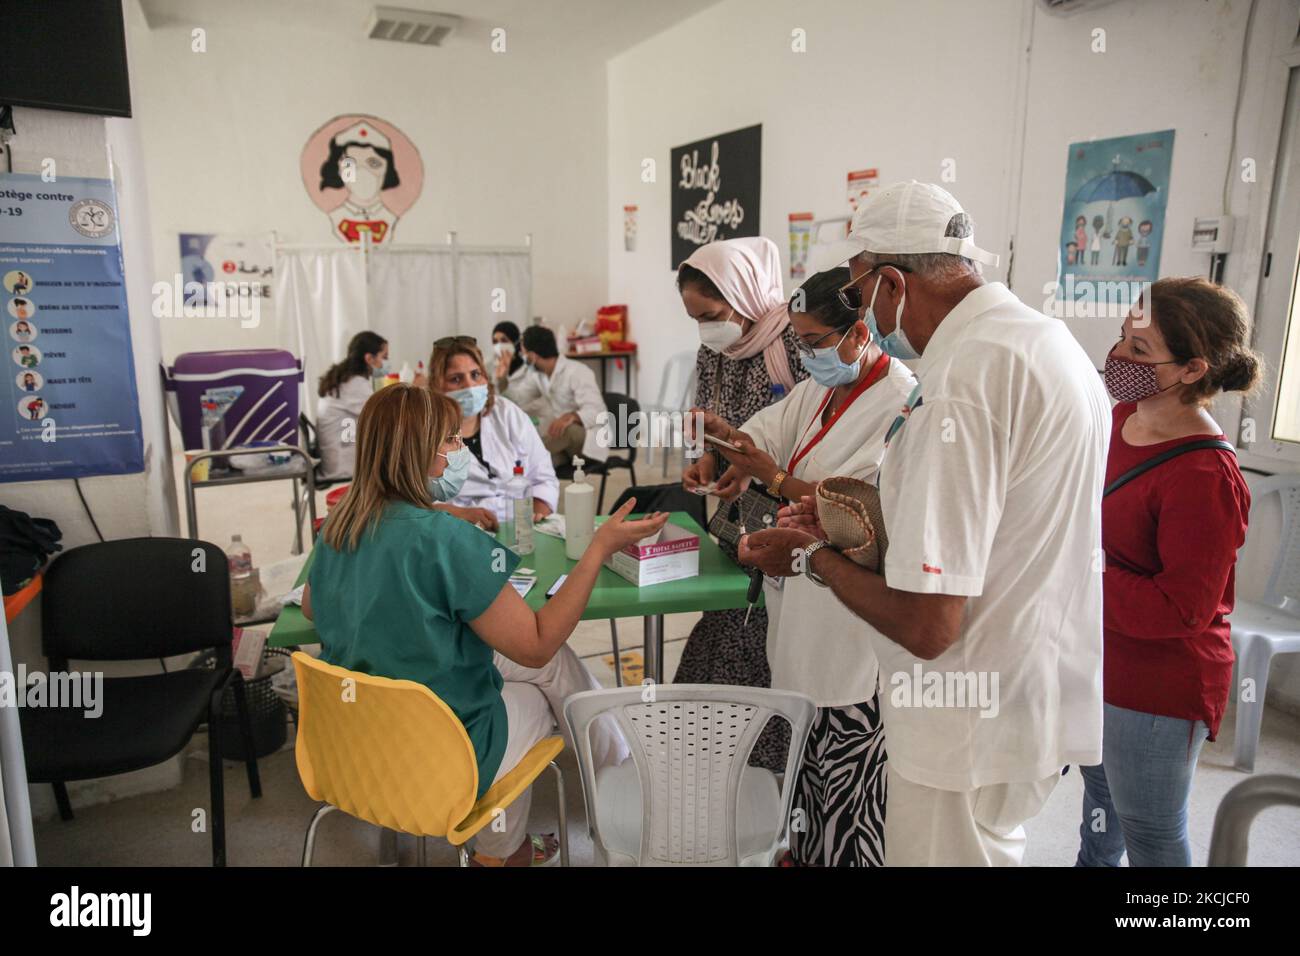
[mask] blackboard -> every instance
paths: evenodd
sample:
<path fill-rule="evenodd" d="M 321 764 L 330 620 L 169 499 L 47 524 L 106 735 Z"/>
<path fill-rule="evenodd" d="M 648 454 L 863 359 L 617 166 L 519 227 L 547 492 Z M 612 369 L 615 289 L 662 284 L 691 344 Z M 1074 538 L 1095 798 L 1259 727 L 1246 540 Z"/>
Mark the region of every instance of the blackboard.
<path fill-rule="evenodd" d="M 721 239 L 758 236 L 760 222 L 761 124 L 700 140 L 671 149 L 672 203 L 671 267 L 675 269 L 701 245 Z"/>

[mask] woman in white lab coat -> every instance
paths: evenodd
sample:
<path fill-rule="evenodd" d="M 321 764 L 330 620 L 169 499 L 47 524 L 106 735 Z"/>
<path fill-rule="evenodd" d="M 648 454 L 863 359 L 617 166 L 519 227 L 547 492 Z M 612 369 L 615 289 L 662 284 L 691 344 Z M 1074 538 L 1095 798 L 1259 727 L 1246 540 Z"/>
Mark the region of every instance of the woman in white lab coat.
<path fill-rule="evenodd" d="M 534 517 L 537 521 L 553 512 L 558 505 L 559 485 L 550 457 L 528 415 L 510 400 L 498 395 L 475 339 L 470 336 L 455 336 L 436 340 L 429 363 L 429 388 L 446 394 L 462 406 L 461 436 L 472 455 L 468 475 L 457 496 L 449 504 L 457 515 L 495 528 L 497 519 L 512 520 L 505 485 L 512 479 L 516 461 L 521 464 L 532 500 Z M 459 513 L 456 509 L 468 509 L 469 513 Z"/>
<path fill-rule="evenodd" d="M 765 583 L 771 687 L 807 693 L 818 707 L 797 780 L 793 806 L 803 809 L 805 826 L 791 832 L 791 864 L 883 866 L 885 747 L 877 693 L 878 667 L 865 624 L 825 589 L 803 575 Z M 790 301 L 791 324 L 798 336 L 800 359 L 811 377 L 797 384 L 785 400 L 761 409 L 736 430 L 719 416 L 705 412 L 705 430 L 742 448 L 740 453 L 715 445 L 730 465 L 718 480 L 718 493 L 729 498 L 756 479 L 778 496 L 792 500 L 814 494 L 818 481 L 834 475 L 873 480 L 883 454 L 885 436 L 916 382 L 907 368 L 882 353 L 858 313 L 839 299 L 840 290 L 850 281 L 849 269 L 841 267 L 817 274 L 805 282 Z"/>
<path fill-rule="evenodd" d="M 346 479 L 352 477 L 356 451 L 356 423 L 362 407 L 374 392 L 374 378 L 388 373 L 388 342 L 372 331 L 358 332 L 350 341 L 345 358 L 328 369 L 319 379 L 316 428 L 321 458 L 320 472 L 323 479 Z"/>
<path fill-rule="evenodd" d="M 494 326 L 492 336 L 493 351 L 495 360 L 494 376 L 498 394 L 504 393 L 511 384 L 518 384 L 528 372 L 528 367 L 522 357 L 520 330 L 514 322 L 505 319 Z"/>

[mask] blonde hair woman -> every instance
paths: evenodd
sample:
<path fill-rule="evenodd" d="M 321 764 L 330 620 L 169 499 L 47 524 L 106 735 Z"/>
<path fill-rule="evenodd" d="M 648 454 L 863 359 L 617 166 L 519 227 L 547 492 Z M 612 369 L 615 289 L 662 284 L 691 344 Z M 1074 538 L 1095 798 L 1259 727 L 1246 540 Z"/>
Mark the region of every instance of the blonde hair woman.
<path fill-rule="evenodd" d="M 565 642 L 580 618 L 605 557 L 664 526 L 666 514 L 628 521 L 633 501 L 605 521 L 557 594 L 538 612 L 531 610 L 507 580 L 519 558 L 474 526 L 435 509 L 429 486 L 441 476 L 449 456 L 460 446 L 460 410 L 453 400 L 414 385 L 393 385 L 371 396 L 359 415 L 356 476 L 346 496 L 325 522 L 303 599 L 304 613 L 316 623 L 326 661 L 352 670 L 425 684 L 449 706 L 465 726 L 479 763 L 479 795 L 515 766 L 534 743 L 551 733 L 567 695 L 599 686 Z M 556 841 L 526 835 L 529 798 L 526 794 L 504 812 L 504 831 L 487 828 L 476 838 L 474 861 L 482 865 L 542 865 L 554 859 Z M 611 722 L 595 730 L 595 755 L 601 765 L 616 765 L 628 756 L 626 743 Z"/>

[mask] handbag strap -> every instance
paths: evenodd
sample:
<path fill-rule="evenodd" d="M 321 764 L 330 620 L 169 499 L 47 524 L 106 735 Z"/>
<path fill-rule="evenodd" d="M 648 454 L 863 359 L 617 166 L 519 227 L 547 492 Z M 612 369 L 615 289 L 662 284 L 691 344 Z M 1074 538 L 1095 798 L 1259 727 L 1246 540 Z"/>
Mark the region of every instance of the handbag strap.
<path fill-rule="evenodd" d="M 1235 448 L 1229 443 L 1220 439 L 1205 439 L 1184 444 L 1160 453 L 1146 460 L 1119 476 L 1106 487 L 1102 497 L 1108 496 L 1131 481 L 1148 471 L 1176 457 L 1192 451 L 1204 449 L 1220 449 L 1231 452 L 1235 455 Z"/>

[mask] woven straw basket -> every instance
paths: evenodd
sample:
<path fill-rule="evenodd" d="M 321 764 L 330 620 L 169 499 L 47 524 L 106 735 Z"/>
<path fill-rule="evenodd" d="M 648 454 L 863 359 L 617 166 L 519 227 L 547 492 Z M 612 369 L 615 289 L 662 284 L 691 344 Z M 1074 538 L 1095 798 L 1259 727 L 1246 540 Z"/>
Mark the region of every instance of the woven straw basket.
<path fill-rule="evenodd" d="M 825 531 L 831 544 L 852 561 L 873 571 L 881 572 L 888 543 L 877 489 L 867 482 L 852 477 L 830 477 L 820 482 L 817 488 L 816 497 L 819 522 Z"/>

